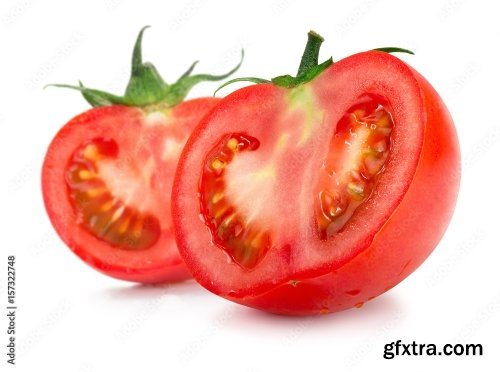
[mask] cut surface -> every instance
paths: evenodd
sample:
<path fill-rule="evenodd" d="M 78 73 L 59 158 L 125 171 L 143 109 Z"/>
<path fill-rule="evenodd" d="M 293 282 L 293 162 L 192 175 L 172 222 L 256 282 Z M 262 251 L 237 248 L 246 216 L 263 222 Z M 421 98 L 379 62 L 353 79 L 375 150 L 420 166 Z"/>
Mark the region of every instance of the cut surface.
<path fill-rule="evenodd" d="M 176 236 L 182 255 L 202 285 L 217 293 L 233 298 L 256 295 L 293 279 L 299 281 L 329 272 L 364 250 L 397 207 L 409 186 L 418 163 L 423 137 L 424 115 L 419 87 L 410 69 L 401 61 L 384 53 L 373 52 L 350 57 L 336 63 L 311 82 L 296 88 L 286 89 L 264 84 L 241 89 L 225 98 L 194 132 L 183 151 L 174 183 L 173 210 Z M 221 158 L 213 164 L 224 169 L 211 184 L 206 181 L 207 167 L 215 161 L 214 152 L 219 153 L 223 143 L 228 144 L 234 134 L 243 134 L 259 141 L 259 147 L 252 151 L 241 151 L 230 159 Z M 217 233 L 221 219 L 207 229 L 207 223 L 216 213 L 215 209 L 206 213 L 208 198 L 218 199 L 222 194 L 228 209 L 230 237 Z M 234 239 L 247 225 L 266 234 L 266 240 L 257 253 L 246 245 L 235 244 Z"/>
<path fill-rule="evenodd" d="M 226 196 L 227 190 L 226 170 L 229 164 L 243 151 L 256 151 L 260 144 L 258 140 L 252 137 L 241 134 L 231 134 L 223 137 L 215 147 L 209 153 L 206 159 L 200 186 L 200 201 L 202 214 L 212 233 L 214 243 L 225 251 L 237 263 L 247 269 L 253 268 L 265 255 L 271 244 L 269 232 L 259 225 L 258 216 L 248 217 L 238 211 L 238 205 L 232 204 L 231 199 Z M 252 182 L 248 179 L 249 183 L 241 184 L 240 194 L 245 196 L 245 189 L 251 186 Z"/>
<path fill-rule="evenodd" d="M 129 249 L 147 249 L 156 243 L 161 234 L 161 228 L 157 217 L 149 210 L 141 211 L 143 204 L 135 204 L 147 188 L 150 178 L 146 173 L 136 168 L 133 177 L 124 177 L 131 169 L 122 169 L 120 173 L 115 169 L 115 179 L 120 180 L 121 188 L 110 187 L 100 172 L 100 165 L 107 160 L 115 160 L 119 152 L 119 147 L 113 139 L 96 138 L 76 150 L 68 164 L 66 181 L 71 202 L 77 216 L 77 222 L 95 236 L 118 248 Z M 120 193 L 129 196 L 124 198 L 116 195 Z"/>
<path fill-rule="evenodd" d="M 394 125 L 391 114 L 382 104 L 382 99 L 378 97 L 363 96 L 343 116 L 338 124 L 330 145 L 330 150 L 321 168 L 315 204 L 317 222 L 320 235 L 322 239 L 327 239 L 341 230 L 348 222 L 359 206 L 369 198 L 383 169 L 390 152 L 390 135 Z"/>
<path fill-rule="evenodd" d="M 214 98 L 203 98 L 184 102 L 173 108 L 159 111 L 147 111 L 121 106 L 111 106 L 92 109 L 76 117 L 63 127 L 52 142 L 45 158 L 42 174 L 43 195 L 47 212 L 54 227 L 64 242 L 85 262 L 106 274 L 117 278 L 144 283 L 153 283 L 186 279 L 190 276 L 177 250 L 173 233 L 170 198 L 174 174 L 180 152 L 191 131 L 203 115 L 211 109 L 219 100 Z"/>

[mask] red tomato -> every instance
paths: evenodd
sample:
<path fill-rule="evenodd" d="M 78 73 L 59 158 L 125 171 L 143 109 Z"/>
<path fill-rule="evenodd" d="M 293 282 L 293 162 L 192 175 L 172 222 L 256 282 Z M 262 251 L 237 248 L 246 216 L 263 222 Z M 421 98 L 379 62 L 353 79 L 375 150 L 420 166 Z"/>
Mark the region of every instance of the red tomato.
<path fill-rule="evenodd" d="M 84 87 L 71 87 L 82 91 L 85 98 L 96 107 L 74 118 L 61 129 L 49 146 L 42 171 L 42 186 L 45 205 L 52 224 L 64 242 L 84 261 L 101 272 L 116 278 L 143 283 L 151 283 L 182 280 L 191 277 L 178 253 L 173 234 L 170 201 L 173 179 L 179 155 L 191 131 L 198 122 L 220 100 L 215 98 L 202 98 L 182 101 L 190 88 L 199 81 L 220 79 L 226 76 L 190 75 L 192 68 L 175 84 L 167 86 L 150 63 L 142 63 L 140 52 L 143 29 L 139 35 L 134 52 L 131 79 L 124 98 Z"/>
<path fill-rule="evenodd" d="M 350 56 L 330 66 L 325 62 L 315 76 L 299 74 L 295 82 L 288 76 L 272 79 L 275 84 L 263 83 L 241 89 L 226 97 L 201 122 L 189 139 L 182 153 L 175 178 L 172 199 L 175 233 L 181 254 L 196 280 L 209 290 L 231 301 L 275 313 L 301 315 L 333 312 L 360 305 L 393 287 L 417 268 L 437 245 L 450 220 L 456 200 L 460 175 L 459 147 L 453 122 L 439 95 L 421 75 L 401 60 L 382 51 L 369 51 Z M 308 76 L 297 84 L 300 76 Z"/>

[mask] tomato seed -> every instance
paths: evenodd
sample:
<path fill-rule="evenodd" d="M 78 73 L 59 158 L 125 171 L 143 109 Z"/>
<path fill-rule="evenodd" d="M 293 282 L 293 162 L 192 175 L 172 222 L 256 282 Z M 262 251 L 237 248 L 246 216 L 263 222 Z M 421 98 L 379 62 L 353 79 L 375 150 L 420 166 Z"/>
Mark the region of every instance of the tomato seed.
<path fill-rule="evenodd" d="M 98 138 L 82 146 L 75 151 L 66 171 L 66 182 L 74 211 L 83 227 L 94 236 L 103 240 L 115 247 L 125 249 L 147 249 L 157 241 L 161 233 L 161 229 L 158 220 L 154 217 L 129 208 L 124 203 L 113 196 L 103 180 L 99 178 L 97 170 L 98 162 L 106 158 L 118 156 L 118 146 L 113 140 Z"/>
<path fill-rule="evenodd" d="M 200 184 L 200 203 L 202 219 L 210 229 L 215 244 L 229 255 L 230 259 L 242 267 L 248 269 L 255 267 L 265 255 L 271 245 L 268 231 L 262 231 L 248 223 L 238 214 L 237 207 L 230 204 L 225 198 L 224 192 L 226 185 L 224 177 L 226 167 L 240 151 L 255 151 L 260 145 L 258 140 L 252 137 L 240 134 L 232 134 L 222 138 L 210 152 L 206 159 Z"/>
<path fill-rule="evenodd" d="M 390 151 L 390 135 L 394 124 L 390 113 L 384 106 L 376 102 L 377 98 L 368 96 L 360 98 L 360 103 L 353 106 L 344 116 L 337 125 L 337 131 L 332 139 L 330 147 L 330 152 L 321 169 L 321 179 L 319 183 L 319 204 L 316 208 L 316 219 L 321 238 L 325 239 L 341 231 L 359 206 L 368 199 L 375 185 L 383 170 Z"/>

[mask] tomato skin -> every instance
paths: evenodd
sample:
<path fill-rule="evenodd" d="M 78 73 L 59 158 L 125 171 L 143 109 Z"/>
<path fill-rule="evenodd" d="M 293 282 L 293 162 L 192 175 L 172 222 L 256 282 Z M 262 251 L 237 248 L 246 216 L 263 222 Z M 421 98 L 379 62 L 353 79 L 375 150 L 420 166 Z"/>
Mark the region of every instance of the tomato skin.
<path fill-rule="evenodd" d="M 231 301 L 270 312 L 288 315 L 307 315 L 334 312 L 358 306 L 392 288 L 417 268 L 428 256 L 439 242 L 451 218 L 457 197 L 460 178 L 460 155 L 457 137 L 452 119 L 441 98 L 428 82 L 417 72 L 409 66 L 398 60 L 395 64 L 398 73 L 406 74 L 413 83 L 420 97 L 420 102 L 414 102 L 418 107 L 423 140 L 420 146 L 420 151 L 412 178 L 408 179 L 402 198 L 382 225 L 360 248 L 341 262 L 336 262 L 290 276 L 278 282 L 268 283 L 245 290 L 245 273 L 235 279 L 234 285 L 239 291 L 228 291 L 214 280 L 217 276 L 208 276 L 206 270 L 220 271 L 219 267 L 207 268 L 191 253 L 190 240 L 179 223 L 186 223 L 186 206 L 182 200 L 189 191 L 184 180 L 186 176 L 184 168 L 193 156 L 196 139 L 209 129 L 209 123 L 201 123 L 190 138 L 181 157 L 174 184 L 173 201 L 174 224 L 176 224 L 176 238 L 182 255 L 197 281 L 211 291 Z M 328 84 L 339 69 L 354 70 L 375 64 L 393 63 L 394 57 L 378 52 L 366 52 L 354 55 L 336 63 L 319 76 L 320 84 Z M 278 94 L 279 88 L 262 85 L 238 91 L 221 102 L 218 107 L 222 110 L 245 101 L 249 97 L 269 97 Z M 217 117 L 217 107 L 213 116 Z"/>
<path fill-rule="evenodd" d="M 164 194 L 164 205 L 158 205 L 160 218 L 170 227 L 163 231 L 155 245 L 144 251 L 128 251 L 113 247 L 89 233 L 76 222 L 76 216 L 69 199 L 65 178 L 66 165 L 74 152 L 80 145 L 96 136 L 107 136 L 132 146 L 141 132 L 148 125 L 145 121 L 146 114 L 142 109 L 117 105 L 113 105 L 90 109 L 71 120 L 57 133 L 48 149 L 42 171 L 42 189 L 45 206 L 49 217 L 56 231 L 69 248 L 86 263 L 95 269 L 114 278 L 141 283 L 158 283 L 184 280 L 191 277 L 179 255 L 172 232 L 169 200 L 177 158 L 171 159 L 161 167 L 159 179 L 158 194 Z M 218 98 L 200 98 L 185 101 L 168 110 L 169 128 L 155 127 L 150 145 L 153 147 L 169 138 L 170 133 L 185 141 L 193 128 L 202 117 L 216 105 Z"/>

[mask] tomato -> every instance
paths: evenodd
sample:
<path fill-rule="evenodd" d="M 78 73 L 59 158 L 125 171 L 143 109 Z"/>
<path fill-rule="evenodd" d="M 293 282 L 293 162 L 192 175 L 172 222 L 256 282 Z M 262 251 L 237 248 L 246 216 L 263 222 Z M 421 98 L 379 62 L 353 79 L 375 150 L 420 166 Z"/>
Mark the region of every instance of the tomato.
<path fill-rule="evenodd" d="M 334 63 L 328 60 L 318 65 L 317 58 L 322 38 L 311 32 L 297 77 L 282 76 L 267 82 L 260 79 L 246 79 L 260 84 L 238 90 L 224 98 L 199 124 L 183 149 L 176 174 L 172 196 L 172 207 L 177 244 L 193 277 L 210 291 L 234 302 L 275 313 L 293 315 L 323 314 L 359 306 L 393 287 L 415 270 L 438 244 L 450 220 L 457 197 L 460 175 L 460 153 L 454 124 L 442 100 L 430 84 L 414 68 L 386 52 L 398 50 L 386 49 L 358 53 Z"/>
<path fill-rule="evenodd" d="M 131 78 L 125 96 L 121 97 L 85 87 L 62 86 L 78 89 L 94 107 L 71 120 L 59 131 L 48 148 L 42 171 L 42 188 L 45 205 L 52 224 L 64 242 L 85 262 L 96 269 L 115 278 L 144 283 L 151 283 L 182 280 L 191 277 L 178 253 L 173 233 L 170 200 L 174 174 L 180 152 L 194 126 L 220 99 L 213 98 L 184 99 L 190 88 L 198 82 L 205 80 L 219 80 L 227 76 L 191 75 L 193 65 L 175 84 L 166 85 L 152 64 L 142 62 L 141 47 L 143 29 L 140 33 L 134 49 Z"/>

